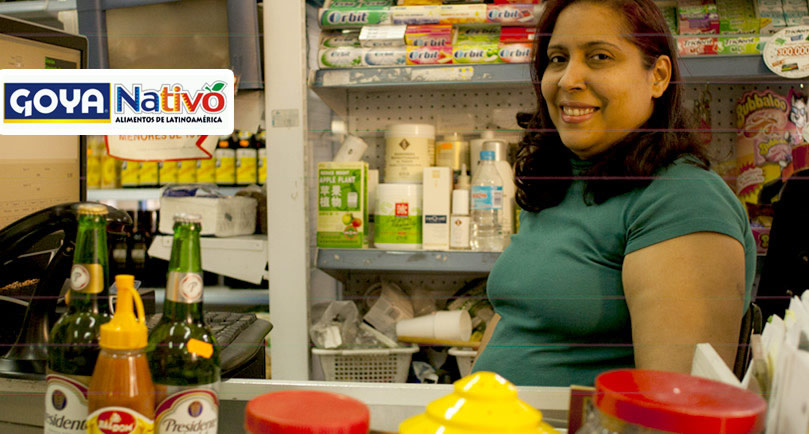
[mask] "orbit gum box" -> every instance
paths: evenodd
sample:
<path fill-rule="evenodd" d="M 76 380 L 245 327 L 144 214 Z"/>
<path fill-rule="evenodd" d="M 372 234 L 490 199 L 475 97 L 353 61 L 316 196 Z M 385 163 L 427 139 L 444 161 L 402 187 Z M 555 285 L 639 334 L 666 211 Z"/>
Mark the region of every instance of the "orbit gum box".
<path fill-rule="evenodd" d="M 453 63 L 458 64 L 474 64 L 497 63 L 503 63 L 499 56 L 500 46 L 496 44 L 467 45 L 463 46 L 453 46 Z"/>
<path fill-rule="evenodd" d="M 391 19 L 390 8 L 382 6 L 362 6 L 358 8 L 324 8 L 319 10 L 319 19 L 320 27 L 324 29 L 355 27 L 361 27 L 366 25 L 381 24 L 391 24 Z"/>
<path fill-rule="evenodd" d="M 527 63 L 531 61 L 531 56 L 533 48 L 533 44 L 529 43 L 515 43 L 513 44 L 500 44 L 498 55 L 501 61 L 505 63 Z"/>
<path fill-rule="evenodd" d="M 405 41 L 408 46 L 423 47 L 433 47 L 450 45 L 452 41 L 452 25 L 409 25 L 405 34 Z"/>
<path fill-rule="evenodd" d="M 487 7 L 486 20 L 491 23 L 494 23 L 506 26 L 533 26 L 537 24 L 545 6 L 541 4 L 489 4 Z"/>
<path fill-rule="evenodd" d="M 453 58 L 452 47 L 447 45 L 442 46 L 408 46 L 406 63 L 409 65 L 425 65 L 448 64 L 453 63 Z"/>

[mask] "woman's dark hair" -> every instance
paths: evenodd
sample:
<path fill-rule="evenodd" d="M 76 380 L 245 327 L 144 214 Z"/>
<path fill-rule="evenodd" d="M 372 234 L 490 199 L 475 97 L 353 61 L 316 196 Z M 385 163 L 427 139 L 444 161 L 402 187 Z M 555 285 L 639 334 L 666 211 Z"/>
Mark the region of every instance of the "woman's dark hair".
<path fill-rule="evenodd" d="M 563 199 L 572 181 L 571 159 L 574 154 L 565 147 L 549 116 L 548 109 L 541 93 L 541 79 L 548 64 L 547 50 L 552 32 L 558 17 L 565 8 L 574 3 L 588 3 L 612 7 L 624 16 L 627 38 L 642 51 L 645 66 L 650 69 L 661 55 L 667 55 L 671 60 L 672 73 L 670 83 L 663 95 L 655 100 L 652 115 L 639 131 L 633 132 L 594 159 L 594 163 L 586 172 L 577 175 L 587 178 L 584 193 L 586 202 L 600 204 L 612 197 L 649 184 L 656 173 L 682 156 L 691 154 L 695 157 L 692 163 L 707 170 L 708 161 L 701 146 L 693 135 L 687 111 L 682 107 L 681 82 L 676 47 L 665 20 L 655 3 L 651 0 L 549 0 L 537 28 L 532 73 L 538 108 L 519 147 L 515 164 L 515 180 L 517 188 L 517 202 L 523 209 L 534 212 L 558 205 Z"/>

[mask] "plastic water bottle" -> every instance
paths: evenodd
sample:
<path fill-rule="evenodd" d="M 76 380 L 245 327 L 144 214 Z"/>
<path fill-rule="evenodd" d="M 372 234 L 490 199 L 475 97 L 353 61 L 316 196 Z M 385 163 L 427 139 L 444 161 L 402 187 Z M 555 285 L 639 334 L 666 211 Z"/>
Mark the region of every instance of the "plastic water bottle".
<path fill-rule="evenodd" d="M 472 250 L 481 251 L 502 251 L 506 245 L 500 215 L 503 211 L 503 182 L 494 163 L 495 151 L 485 150 L 480 152 L 480 165 L 472 181 L 471 192 L 471 232 L 470 241 Z"/>

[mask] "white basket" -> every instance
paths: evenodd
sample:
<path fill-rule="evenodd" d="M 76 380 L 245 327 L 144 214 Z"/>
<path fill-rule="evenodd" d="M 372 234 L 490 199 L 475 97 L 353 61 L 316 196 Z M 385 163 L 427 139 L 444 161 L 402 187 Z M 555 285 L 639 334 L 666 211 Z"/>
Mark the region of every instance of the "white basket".
<path fill-rule="evenodd" d="M 326 349 L 312 348 L 312 353 L 319 358 L 324 375 L 326 381 L 373 382 L 398 383 L 403 383 L 407 380 L 412 354 L 418 351 L 419 347 L 415 344 L 410 347 L 391 349 L 330 350 Z"/>
<path fill-rule="evenodd" d="M 471 374 L 472 368 L 474 364 L 477 351 L 473 349 L 453 347 L 448 350 L 449 355 L 454 356 L 456 359 L 461 377 L 465 377 Z"/>

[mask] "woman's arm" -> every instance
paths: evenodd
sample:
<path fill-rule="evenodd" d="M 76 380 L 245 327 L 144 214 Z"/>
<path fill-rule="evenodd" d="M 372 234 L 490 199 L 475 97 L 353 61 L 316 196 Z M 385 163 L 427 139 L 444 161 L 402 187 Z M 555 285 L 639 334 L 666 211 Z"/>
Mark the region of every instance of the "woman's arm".
<path fill-rule="evenodd" d="M 709 342 L 729 366 L 733 366 L 738 344 L 745 292 L 745 255 L 743 246 L 732 237 L 712 232 L 698 232 L 661 242 L 628 254 L 625 258 L 623 269 L 623 285 L 631 319 L 636 368 L 690 373 L 696 343 Z"/>
<path fill-rule="evenodd" d="M 486 329 L 482 338 L 481 344 L 479 348 L 475 357 L 476 359 L 482 353 L 489 341 L 500 318 L 499 314 L 495 313 L 491 320 L 487 324 Z"/>

